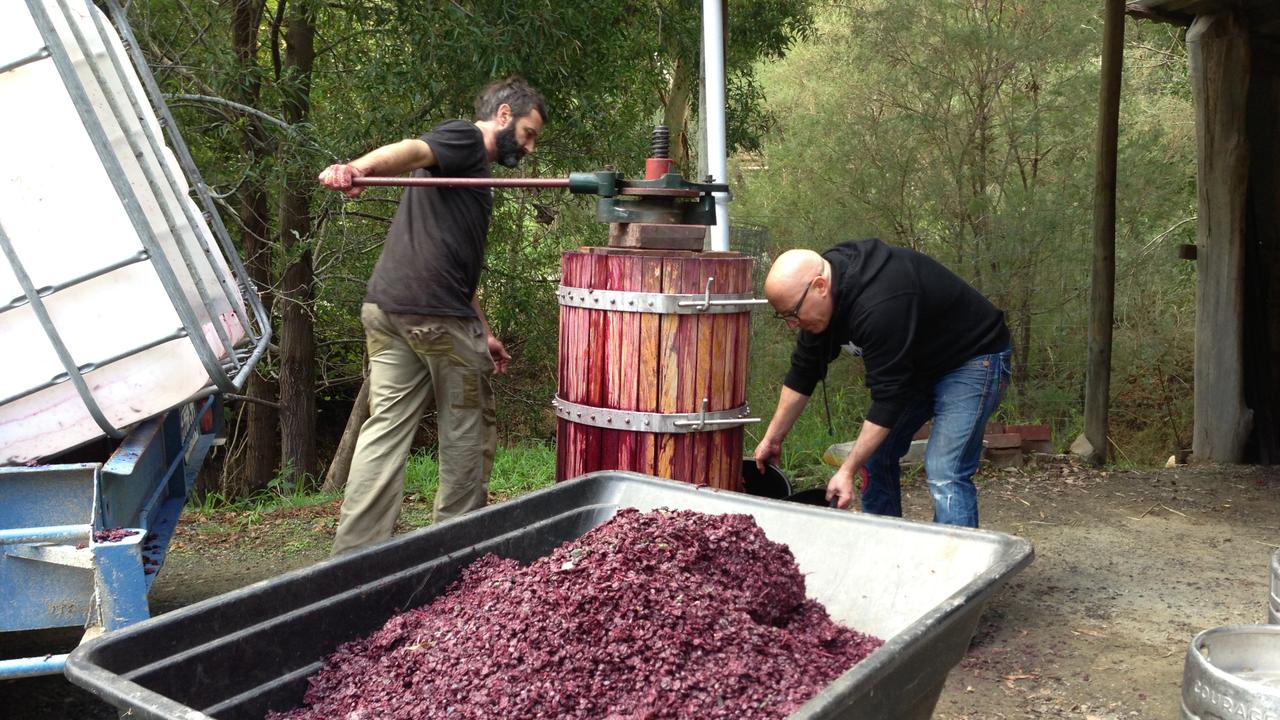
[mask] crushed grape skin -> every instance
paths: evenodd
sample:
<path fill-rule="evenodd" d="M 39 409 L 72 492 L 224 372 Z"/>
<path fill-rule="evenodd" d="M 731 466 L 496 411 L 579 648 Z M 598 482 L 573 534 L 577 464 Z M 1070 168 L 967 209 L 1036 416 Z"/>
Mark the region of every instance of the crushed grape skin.
<path fill-rule="evenodd" d="M 395 616 L 370 637 L 342 645 L 311 679 L 302 708 L 267 716 L 272 720 L 411 720 L 430 718 L 553 718 L 623 720 L 656 720 L 670 718 L 783 718 L 883 643 L 878 639 L 834 624 L 819 603 L 806 599 L 804 580 L 788 547 L 768 540 L 749 515 L 710 515 L 689 511 L 623 509 L 611 520 L 527 566 L 489 554 L 463 569 L 460 580 L 430 604 Z"/>

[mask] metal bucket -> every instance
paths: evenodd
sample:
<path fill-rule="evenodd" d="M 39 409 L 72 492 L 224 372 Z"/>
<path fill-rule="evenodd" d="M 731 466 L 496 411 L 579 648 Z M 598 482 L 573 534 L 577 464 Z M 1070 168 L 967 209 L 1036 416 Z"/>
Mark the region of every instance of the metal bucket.
<path fill-rule="evenodd" d="M 1232 720 L 1238 718 L 1265 720 L 1280 720 L 1280 627 L 1267 625 L 1227 625 L 1203 631 L 1192 640 L 1185 659 L 1180 718 L 1184 720 Z"/>
<path fill-rule="evenodd" d="M 1268 616 L 1268 622 L 1273 625 L 1280 624 L 1280 550 L 1276 550 L 1272 555 L 1270 567 L 1270 586 Z"/>

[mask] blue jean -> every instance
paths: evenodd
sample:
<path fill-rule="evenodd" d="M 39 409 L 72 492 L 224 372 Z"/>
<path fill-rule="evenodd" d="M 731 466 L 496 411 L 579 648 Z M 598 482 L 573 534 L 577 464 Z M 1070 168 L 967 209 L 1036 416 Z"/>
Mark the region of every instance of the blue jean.
<path fill-rule="evenodd" d="M 885 439 L 866 464 L 868 478 L 861 496 L 863 511 L 879 515 L 902 516 L 900 460 L 909 450 L 913 435 L 932 417 L 933 422 L 925 453 L 925 467 L 928 485 L 933 501 L 935 522 L 978 528 L 977 492 L 972 479 L 981 459 L 984 430 L 990 416 L 1001 402 L 1011 374 L 1011 350 L 977 356 L 937 380 L 928 392 L 911 401 Z"/>

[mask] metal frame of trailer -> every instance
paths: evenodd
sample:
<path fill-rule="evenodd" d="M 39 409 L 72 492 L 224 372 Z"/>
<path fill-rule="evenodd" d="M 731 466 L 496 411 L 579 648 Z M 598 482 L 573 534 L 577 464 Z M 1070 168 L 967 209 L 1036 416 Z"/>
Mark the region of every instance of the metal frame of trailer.
<path fill-rule="evenodd" d="M 125 11 L 117 0 L 102 2 L 146 95 L 135 94 L 126 76 L 130 68 L 109 51 L 109 62 L 90 64 L 92 81 L 105 88 L 113 77 L 127 90 L 108 97 L 108 107 L 95 110 L 67 51 L 72 44 L 87 57 L 92 34 L 109 47 L 108 25 L 91 0 L 24 0 L 45 45 L 0 67 L 0 74 L 37 62 L 53 62 L 142 243 L 144 250 L 109 267 L 52 287 L 34 287 L 5 231 L 0 226 L 0 249 L 23 289 L 23 296 L 0 308 L 0 313 L 30 304 L 65 370 L 43 385 L 29 389 L 2 404 L 61 382 L 70 382 L 114 449 L 101 460 L 0 468 L 0 633 L 84 626 L 87 638 L 149 618 L 147 594 L 162 566 L 176 522 L 203 462 L 223 427 L 221 393 L 239 391 L 269 345 L 271 333 L 268 316 L 218 214 L 210 190 L 204 182 L 132 34 Z M 140 157 L 147 150 L 159 158 L 166 140 L 198 201 L 203 220 L 212 228 L 217 248 L 196 233 L 200 256 L 178 243 L 184 266 L 196 281 L 199 299 L 213 318 L 213 299 L 220 294 L 229 301 L 247 338 L 220 359 L 196 319 L 195 307 L 186 303 L 177 275 L 183 270 L 168 261 L 109 142 L 99 112 L 140 121 L 148 105 L 161 123 L 163 138 L 142 121 L 143 132 L 129 136 L 130 149 Z M 82 363 L 72 358 L 44 306 L 47 297 L 134 262 L 151 262 L 175 306 L 182 327 L 126 352 Z M 87 373 L 178 338 L 188 339 L 209 374 L 209 383 L 176 408 L 129 427 L 115 427 L 104 415 L 84 378 Z M 62 673 L 66 654 L 50 654 L 0 661 L 0 680 Z M 149 191 L 183 196 L 180 181 L 165 162 L 143 170 Z M 218 287 L 206 287 L 193 267 L 220 250 L 234 278 L 219 277 Z M 77 2 L 87 8 L 94 27 L 88 32 L 70 17 Z M 232 346 L 224 329 L 215 321 L 215 331 L 224 348 Z M 54 20 L 59 14 L 71 37 L 59 36 Z M 179 219 L 170 208 L 165 215 L 172 227 Z M 196 225 L 185 205 L 180 209 L 188 223 Z"/>

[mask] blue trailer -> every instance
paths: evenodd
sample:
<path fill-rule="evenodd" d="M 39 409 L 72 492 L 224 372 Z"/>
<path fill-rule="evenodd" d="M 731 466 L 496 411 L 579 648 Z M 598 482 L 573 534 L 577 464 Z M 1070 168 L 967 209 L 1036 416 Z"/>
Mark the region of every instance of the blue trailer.
<path fill-rule="evenodd" d="M 88 638 L 150 617 L 147 594 L 163 565 L 177 521 L 202 464 L 221 430 L 222 404 L 218 395 L 189 403 L 135 427 L 104 461 L 0 468 L 0 633 L 83 626 Z M 0 660 L 0 680 L 62 673 L 66 654 L 48 654 L 35 657 Z"/>
<path fill-rule="evenodd" d="M 267 314 L 133 36 L 120 2 L 84 0 L 28 0 L 0 3 L 0 118 L 0 293 L 0 536 L 0 633 L 83 627 L 88 638 L 148 618 L 147 594 L 163 565 L 180 512 L 223 425 L 223 396 L 240 391 L 271 340 Z M 0 680 L 61 673 L 66 655 L 52 653 L 0 661 Z M 55 176 L 71 163 L 82 172 L 73 192 Z M 51 161 L 45 151 L 74 155 Z"/>

